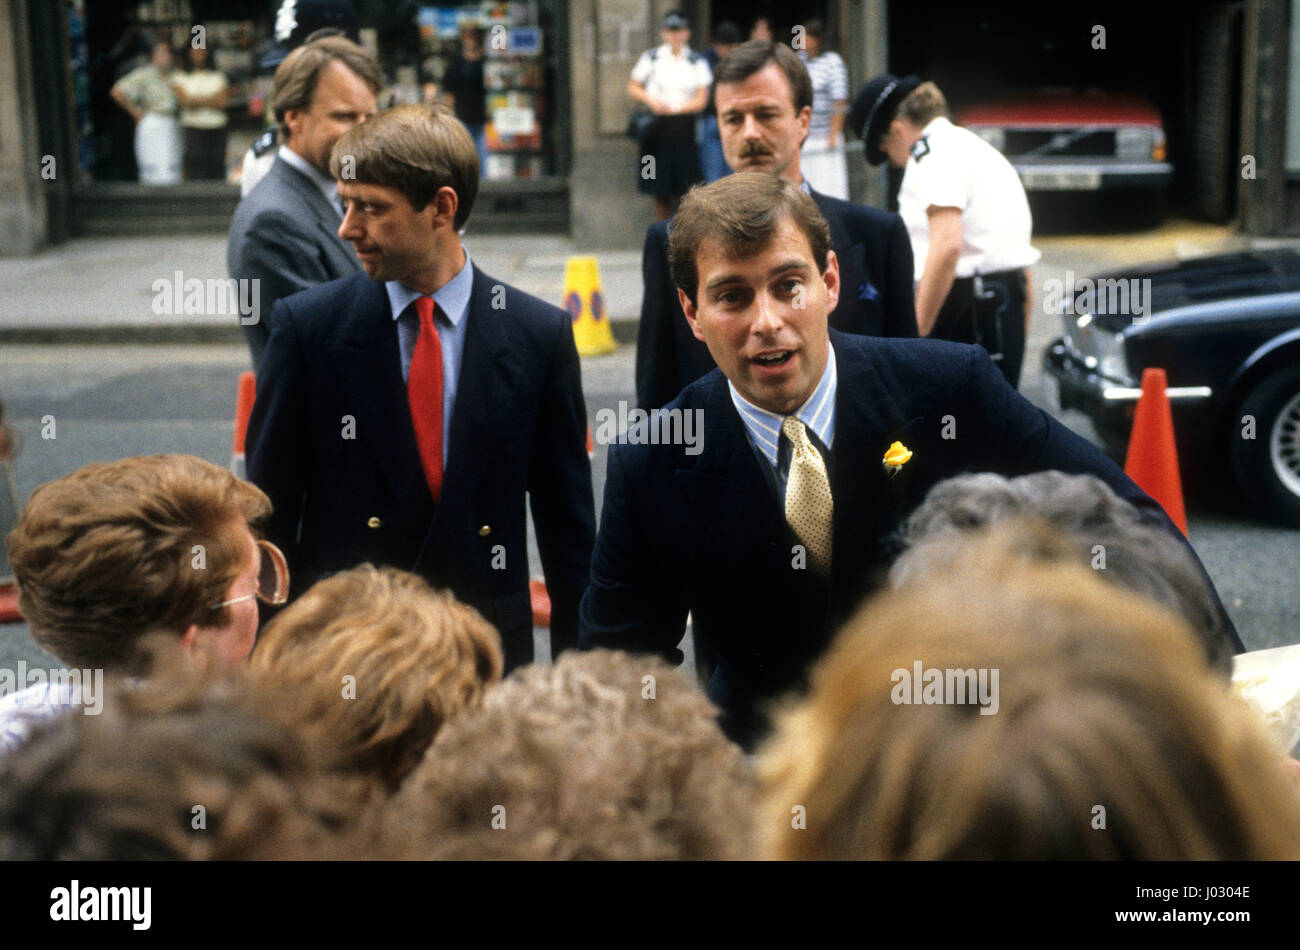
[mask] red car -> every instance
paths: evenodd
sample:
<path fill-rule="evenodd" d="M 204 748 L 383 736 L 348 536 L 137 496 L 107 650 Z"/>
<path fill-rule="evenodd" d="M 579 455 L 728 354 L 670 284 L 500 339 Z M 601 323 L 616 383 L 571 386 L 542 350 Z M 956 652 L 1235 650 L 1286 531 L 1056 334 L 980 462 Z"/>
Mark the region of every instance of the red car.
<path fill-rule="evenodd" d="M 959 113 L 958 122 L 1003 152 L 1020 174 L 1027 192 L 1090 192 L 1122 190 L 1145 193 L 1160 208 L 1174 169 L 1167 159 L 1165 134 L 1159 113 L 1143 96 L 1100 91 L 1082 92 L 1047 90 L 1022 97 L 972 106 Z"/>

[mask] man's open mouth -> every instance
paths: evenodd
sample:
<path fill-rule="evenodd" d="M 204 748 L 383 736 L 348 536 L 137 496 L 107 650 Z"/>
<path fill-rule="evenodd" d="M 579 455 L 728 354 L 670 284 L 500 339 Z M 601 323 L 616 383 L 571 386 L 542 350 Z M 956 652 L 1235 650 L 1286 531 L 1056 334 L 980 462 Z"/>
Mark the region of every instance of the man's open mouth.
<path fill-rule="evenodd" d="M 775 353 L 767 354 L 754 357 L 754 361 L 764 366 L 778 366 L 788 361 L 793 355 L 793 351 L 780 351 Z"/>

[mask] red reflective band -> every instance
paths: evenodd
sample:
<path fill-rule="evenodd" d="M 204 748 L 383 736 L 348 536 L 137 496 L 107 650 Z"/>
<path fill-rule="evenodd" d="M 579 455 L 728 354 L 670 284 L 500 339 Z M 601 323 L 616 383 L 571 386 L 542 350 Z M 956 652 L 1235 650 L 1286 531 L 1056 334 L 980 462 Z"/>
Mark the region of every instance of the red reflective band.
<path fill-rule="evenodd" d="M 439 498 L 443 477 L 443 392 L 443 370 L 440 338 L 434 322 L 435 303 L 431 297 L 423 296 L 416 299 L 416 306 L 420 321 L 420 328 L 408 375 L 408 401 L 419 454 L 429 487 L 435 503 Z"/>

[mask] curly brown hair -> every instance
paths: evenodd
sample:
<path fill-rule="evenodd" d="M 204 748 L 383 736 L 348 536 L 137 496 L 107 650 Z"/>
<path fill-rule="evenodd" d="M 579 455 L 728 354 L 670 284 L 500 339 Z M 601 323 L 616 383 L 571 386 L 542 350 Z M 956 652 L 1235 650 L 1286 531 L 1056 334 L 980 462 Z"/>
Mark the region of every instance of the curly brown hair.
<path fill-rule="evenodd" d="M 409 840 L 413 857 L 447 859 L 724 859 L 750 856 L 751 779 L 739 748 L 727 740 L 716 722 L 716 710 L 689 676 L 657 659 L 600 650 L 562 654 L 553 666 L 534 665 L 518 669 L 488 693 L 482 708 L 448 724 L 394 800 L 388 819 L 392 835 Z"/>
<path fill-rule="evenodd" d="M 180 636 L 191 626 L 214 627 L 230 623 L 229 608 L 211 609 L 222 601 L 243 566 L 244 550 L 232 526 L 246 523 L 251 527 L 271 513 L 271 502 L 260 489 L 216 465 L 189 455 L 151 455 L 89 465 L 34 490 L 6 543 L 19 594 L 19 606 L 36 641 L 65 663 L 78 667 L 118 668 L 132 661 L 140 635 L 149 630 L 165 630 Z"/>
<path fill-rule="evenodd" d="M 434 590 L 423 578 L 394 568 L 364 564 L 320 581 L 267 624 L 249 663 L 255 676 L 286 693 L 284 713 L 302 730 L 337 750 L 344 765 L 377 778 L 391 791 L 417 765 L 440 728 L 451 718 L 479 705 L 486 687 L 502 678 L 503 660 L 498 631 L 474 609 L 456 600 L 449 592 Z"/>
<path fill-rule="evenodd" d="M 253 860 L 363 857 L 371 854 L 375 797 L 368 783 L 330 771 L 328 759 L 307 740 L 266 712 L 275 698 L 256 691 L 240 673 L 211 674 L 186 661 L 173 637 L 145 639 L 144 652 L 149 653 L 155 674 L 144 681 L 109 678 L 100 715 L 64 714 L 45 723 L 25 745 L 0 759 L 0 860 Z"/>

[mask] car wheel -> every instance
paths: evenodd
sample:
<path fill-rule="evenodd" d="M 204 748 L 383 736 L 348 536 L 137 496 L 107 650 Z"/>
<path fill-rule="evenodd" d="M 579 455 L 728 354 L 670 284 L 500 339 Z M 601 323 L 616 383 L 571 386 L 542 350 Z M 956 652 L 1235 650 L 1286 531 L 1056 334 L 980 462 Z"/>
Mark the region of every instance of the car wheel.
<path fill-rule="evenodd" d="M 1262 511 L 1292 524 L 1300 525 L 1300 369 L 1291 368 L 1265 379 L 1244 400 L 1229 432 L 1232 443 L 1233 468 L 1238 483 L 1246 497 L 1255 501 Z M 1254 438 L 1243 437 L 1249 422 L 1248 416 L 1254 419 Z"/>

